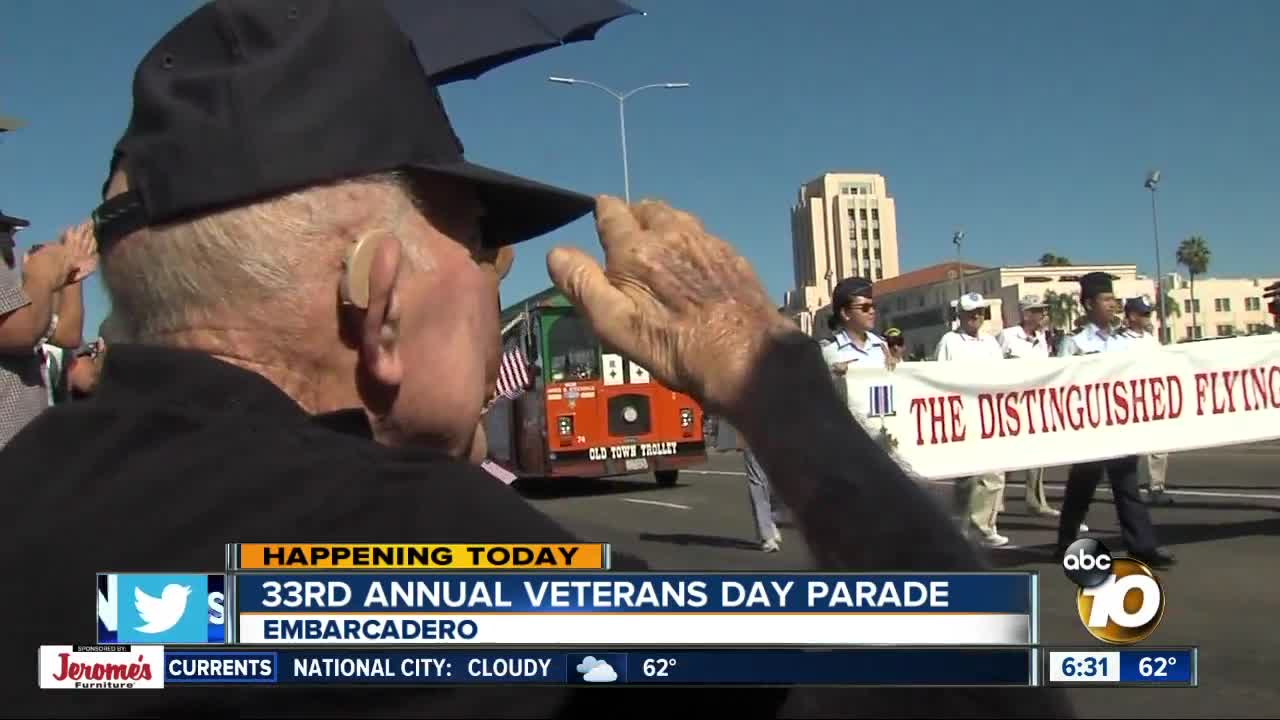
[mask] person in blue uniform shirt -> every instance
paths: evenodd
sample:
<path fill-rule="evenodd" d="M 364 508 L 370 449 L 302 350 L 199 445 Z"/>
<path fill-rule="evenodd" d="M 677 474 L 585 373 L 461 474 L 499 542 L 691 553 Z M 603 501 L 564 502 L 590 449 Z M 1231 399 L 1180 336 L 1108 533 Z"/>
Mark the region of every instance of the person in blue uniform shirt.
<path fill-rule="evenodd" d="M 877 321 L 871 281 L 860 277 L 851 277 L 840 281 L 834 289 L 832 297 L 832 313 L 828 324 L 834 335 L 822 343 L 823 356 L 834 375 L 843 376 L 850 366 L 886 368 L 887 349 L 886 342 L 872 331 Z"/>
<path fill-rule="evenodd" d="M 1066 549 L 1076 538 L 1098 485 L 1105 473 L 1111 485 L 1113 499 L 1121 527 L 1121 534 L 1130 556 L 1156 568 L 1167 567 L 1175 563 L 1174 555 L 1159 547 L 1148 507 L 1141 500 L 1137 483 L 1138 456 L 1130 455 L 1105 460 L 1074 464 L 1070 468 L 1060 517 L 1056 560 L 1061 561 Z M 1109 352 L 1125 352 L 1134 350 L 1134 341 L 1115 325 L 1116 305 L 1111 276 L 1100 271 L 1082 276 L 1080 297 L 1086 313 L 1086 323 L 1081 330 L 1065 339 L 1060 349 L 1061 357 Z"/>

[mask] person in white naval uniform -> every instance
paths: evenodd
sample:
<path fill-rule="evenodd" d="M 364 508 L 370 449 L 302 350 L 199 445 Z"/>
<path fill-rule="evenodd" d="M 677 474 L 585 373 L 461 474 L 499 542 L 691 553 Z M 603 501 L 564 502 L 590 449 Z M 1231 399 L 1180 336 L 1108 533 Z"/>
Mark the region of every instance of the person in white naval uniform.
<path fill-rule="evenodd" d="M 1047 316 L 1047 305 L 1040 296 L 1028 295 L 1020 300 L 1020 323 L 1004 328 L 998 337 L 1005 359 L 1047 359 L 1053 356 L 1045 327 Z M 1045 494 L 1045 482 L 1046 468 L 1041 467 L 1014 471 L 1010 473 L 1014 479 L 1021 479 L 1025 486 L 1025 503 L 1030 514 L 1048 517 L 1058 517 L 1061 513 L 1050 505 Z M 1087 526 L 1081 525 L 1081 532 L 1088 532 Z"/>
<path fill-rule="evenodd" d="M 980 333 L 981 324 L 989 317 L 991 303 L 978 293 L 967 293 L 957 301 L 958 328 L 944 334 L 936 348 L 936 359 L 941 362 L 966 362 L 975 363 L 1004 360 L 1004 354 L 997 339 Z M 967 535 L 976 530 L 982 544 L 989 547 L 998 547 L 1008 543 L 1010 539 L 998 533 L 996 523 L 1005 485 L 1005 476 L 1003 472 L 982 474 L 958 479 L 955 486 L 954 501 Z"/>
<path fill-rule="evenodd" d="M 1125 325 L 1122 331 L 1134 344 L 1137 348 L 1150 349 L 1157 349 L 1161 347 L 1159 339 L 1151 330 L 1151 322 L 1152 308 L 1144 298 L 1136 297 L 1128 300 L 1124 305 Z M 1166 453 L 1139 456 L 1139 485 L 1147 487 L 1149 492 L 1148 499 L 1152 504 L 1172 504 L 1172 498 L 1165 495 L 1168 457 Z"/>
<path fill-rule="evenodd" d="M 1097 487 L 1105 473 L 1111 485 L 1113 500 L 1120 523 L 1122 537 L 1130 556 L 1154 568 L 1169 567 L 1175 563 L 1175 556 L 1159 547 L 1148 507 L 1141 501 L 1137 481 L 1138 456 L 1131 455 L 1071 465 L 1060 518 L 1055 562 L 1061 562 L 1067 549 L 1076 540 L 1079 523 L 1083 521 Z M 1069 356 L 1108 352 L 1133 352 L 1134 341 L 1114 327 L 1116 298 L 1113 293 L 1111 276 L 1103 272 L 1092 272 L 1081 277 L 1081 302 L 1087 314 L 1087 322 L 1083 329 L 1065 339 L 1060 349 L 1060 355 Z"/>

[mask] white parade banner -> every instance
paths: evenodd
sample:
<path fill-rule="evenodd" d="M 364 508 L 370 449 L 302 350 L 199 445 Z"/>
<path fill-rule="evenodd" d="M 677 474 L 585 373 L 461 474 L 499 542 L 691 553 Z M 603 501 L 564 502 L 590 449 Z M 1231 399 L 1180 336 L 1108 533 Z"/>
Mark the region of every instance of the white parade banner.
<path fill-rule="evenodd" d="M 1184 451 L 1280 438 L 1280 334 L 1165 346 L 1137 347 L 1121 352 L 1039 360 L 924 362 L 901 363 L 895 370 L 849 370 L 845 378 L 848 404 L 873 436 L 880 438 L 904 466 L 922 478 L 939 479 L 1028 468 L 1056 466 L 1129 455 Z"/>

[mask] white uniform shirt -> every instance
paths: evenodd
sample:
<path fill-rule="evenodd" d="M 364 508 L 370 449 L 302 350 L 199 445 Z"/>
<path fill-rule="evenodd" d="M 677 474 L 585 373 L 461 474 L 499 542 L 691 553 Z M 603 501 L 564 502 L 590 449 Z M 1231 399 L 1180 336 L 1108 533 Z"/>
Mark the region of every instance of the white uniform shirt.
<path fill-rule="evenodd" d="M 828 366 L 847 361 L 850 368 L 886 368 L 887 347 L 884 340 L 874 333 L 868 332 L 864 348 L 858 348 L 845 330 L 840 330 L 828 341 L 822 343 L 822 351 L 824 360 Z"/>
<path fill-rule="evenodd" d="M 1090 323 L 1077 333 L 1066 337 L 1059 349 L 1059 356 L 1069 356 L 1130 350 L 1134 345 L 1134 341 L 1122 331 L 1111 332 L 1103 330 L 1094 324 Z"/>
<path fill-rule="evenodd" d="M 1005 357 L 1018 359 L 1031 358 L 1048 358 L 1051 354 L 1048 344 L 1046 331 L 1040 330 L 1032 334 L 1028 334 L 1021 324 L 1002 329 L 998 340 Z"/>
<path fill-rule="evenodd" d="M 958 331 L 950 331 L 941 338 L 936 351 L 936 360 L 941 361 L 999 360 L 1004 359 L 1004 353 L 999 343 L 994 337 L 982 336 L 975 337 Z"/>
<path fill-rule="evenodd" d="M 1119 332 L 1128 338 L 1136 348 L 1147 349 L 1160 348 L 1161 344 L 1157 336 L 1153 333 L 1145 331 L 1139 331 L 1126 327 L 1119 331 Z"/>

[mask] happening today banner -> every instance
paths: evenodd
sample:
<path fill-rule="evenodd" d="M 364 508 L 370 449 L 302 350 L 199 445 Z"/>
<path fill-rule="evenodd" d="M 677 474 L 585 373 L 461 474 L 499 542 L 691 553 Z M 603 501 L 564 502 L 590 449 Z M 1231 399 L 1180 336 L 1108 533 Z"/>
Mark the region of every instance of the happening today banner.
<path fill-rule="evenodd" d="M 1064 358 L 986 362 L 905 362 L 893 370 L 850 370 L 845 377 L 849 406 L 871 433 L 891 449 L 899 461 L 920 477 L 938 479 L 1027 468 L 1064 465 L 1127 455 L 1174 452 L 1280 438 L 1280 335 L 1265 335 Z"/>

